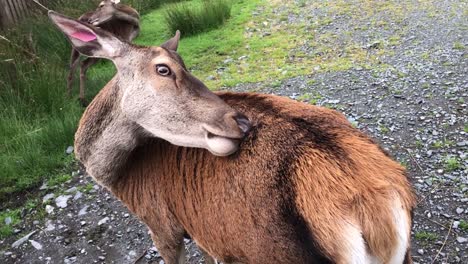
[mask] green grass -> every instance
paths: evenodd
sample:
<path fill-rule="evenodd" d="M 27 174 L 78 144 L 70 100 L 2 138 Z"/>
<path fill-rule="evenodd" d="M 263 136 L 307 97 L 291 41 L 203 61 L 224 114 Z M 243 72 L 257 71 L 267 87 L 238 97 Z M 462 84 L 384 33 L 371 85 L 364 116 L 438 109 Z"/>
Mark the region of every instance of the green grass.
<path fill-rule="evenodd" d="M 433 142 L 432 147 L 438 149 L 444 147 L 449 147 L 454 145 L 453 141 L 449 140 L 445 140 L 441 141 L 437 141 Z"/>
<path fill-rule="evenodd" d="M 0 212 L 0 239 L 2 239 L 9 236 L 13 234 L 15 225 L 20 222 L 20 211 L 21 210 L 18 209 L 14 210 L 10 210 L 2 212 Z M 9 219 L 10 217 L 11 223 L 7 225 L 5 221 L 8 217 Z"/>
<path fill-rule="evenodd" d="M 468 231 L 468 221 L 462 220 L 460 220 L 459 228 L 465 231 Z"/>
<path fill-rule="evenodd" d="M 382 123 L 380 126 L 379 124 L 379 129 L 382 134 L 388 134 L 390 131 L 390 129 L 384 125 Z"/>
<path fill-rule="evenodd" d="M 415 239 L 416 239 L 423 242 L 431 242 L 435 241 L 438 237 L 438 235 L 434 233 L 425 231 L 419 231 L 415 233 Z"/>
<path fill-rule="evenodd" d="M 464 50 L 465 48 L 464 44 L 458 41 L 456 41 L 455 43 L 454 41 L 453 48 L 459 50 Z"/>
<path fill-rule="evenodd" d="M 202 1 L 192 1 L 173 5 L 165 10 L 164 17 L 165 22 L 170 32 L 174 32 L 177 30 L 183 31 L 185 36 L 194 35 L 198 33 L 219 27 L 230 17 L 231 9 L 231 3 L 226 0 L 218 0 L 216 1 L 208 0 Z"/>
<path fill-rule="evenodd" d="M 444 160 L 444 166 L 445 170 L 449 172 L 454 171 L 458 169 L 462 168 L 462 165 L 459 160 L 455 157 L 446 156 Z"/>
<path fill-rule="evenodd" d="M 323 98 L 323 96 L 318 93 L 305 93 L 303 94 L 296 99 L 299 101 L 306 102 L 310 104 L 315 105 L 317 104 L 319 100 Z"/>

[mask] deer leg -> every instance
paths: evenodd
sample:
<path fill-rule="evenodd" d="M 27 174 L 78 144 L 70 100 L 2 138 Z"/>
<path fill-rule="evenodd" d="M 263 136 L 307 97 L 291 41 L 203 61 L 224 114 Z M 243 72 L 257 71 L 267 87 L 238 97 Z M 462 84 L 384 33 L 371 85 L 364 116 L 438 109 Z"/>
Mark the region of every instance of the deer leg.
<path fill-rule="evenodd" d="M 73 77 L 75 69 L 79 61 L 80 54 L 79 53 L 76 49 L 72 49 L 70 61 L 70 67 L 68 76 L 67 81 L 67 92 L 68 96 L 71 96 L 72 88 Z"/>
<path fill-rule="evenodd" d="M 165 264 L 186 264 L 186 252 L 184 243 L 183 238 L 184 231 L 183 230 L 180 232 L 170 232 L 164 233 L 160 232 L 156 233 L 157 237 L 152 231 L 151 236 L 154 243 L 159 252 L 164 260 Z"/>
<path fill-rule="evenodd" d="M 87 103 L 85 99 L 85 89 L 86 73 L 89 67 L 97 63 L 98 59 L 96 58 L 87 58 L 81 62 L 80 73 L 80 86 L 79 99 L 82 105 L 86 107 Z"/>

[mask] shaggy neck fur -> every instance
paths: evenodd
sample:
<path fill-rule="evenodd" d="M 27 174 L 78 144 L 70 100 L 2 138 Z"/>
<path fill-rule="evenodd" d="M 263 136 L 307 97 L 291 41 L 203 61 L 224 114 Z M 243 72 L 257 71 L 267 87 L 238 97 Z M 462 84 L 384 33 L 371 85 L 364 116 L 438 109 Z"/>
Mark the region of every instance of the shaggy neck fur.
<path fill-rule="evenodd" d="M 118 78 L 115 78 L 107 84 L 96 97 L 86 110 L 80 121 L 79 128 L 75 135 L 75 150 L 77 158 L 81 161 L 86 168 L 88 173 L 98 182 L 108 188 L 118 177 L 120 169 L 124 166 L 130 153 L 138 144 L 140 129 L 138 125 L 126 119 L 119 107 L 121 95 Z"/>

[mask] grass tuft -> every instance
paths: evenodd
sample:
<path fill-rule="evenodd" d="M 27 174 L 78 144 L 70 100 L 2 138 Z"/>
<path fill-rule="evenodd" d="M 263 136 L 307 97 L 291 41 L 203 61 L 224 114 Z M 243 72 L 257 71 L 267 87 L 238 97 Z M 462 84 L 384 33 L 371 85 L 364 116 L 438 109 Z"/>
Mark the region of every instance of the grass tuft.
<path fill-rule="evenodd" d="M 184 36 L 188 36 L 193 35 L 219 27 L 230 17 L 231 11 L 231 5 L 228 1 L 222 0 L 217 1 L 207 0 L 200 2 L 195 1 L 177 4 L 171 6 L 165 10 L 164 19 L 170 32 L 175 32 L 176 30 L 180 30 Z"/>
<path fill-rule="evenodd" d="M 430 242 L 434 241 L 438 238 L 437 234 L 425 231 L 420 231 L 415 233 L 415 238 L 420 241 L 426 242 Z"/>

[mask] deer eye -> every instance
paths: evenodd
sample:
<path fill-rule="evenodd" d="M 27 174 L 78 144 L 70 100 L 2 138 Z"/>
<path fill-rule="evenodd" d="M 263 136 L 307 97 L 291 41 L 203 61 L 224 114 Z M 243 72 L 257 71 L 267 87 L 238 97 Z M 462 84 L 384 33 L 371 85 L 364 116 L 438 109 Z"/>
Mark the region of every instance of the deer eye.
<path fill-rule="evenodd" d="M 171 74 L 171 70 L 165 65 L 156 65 L 156 70 L 159 75 L 164 76 L 169 76 Z"/>

